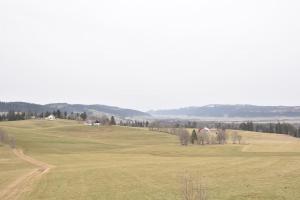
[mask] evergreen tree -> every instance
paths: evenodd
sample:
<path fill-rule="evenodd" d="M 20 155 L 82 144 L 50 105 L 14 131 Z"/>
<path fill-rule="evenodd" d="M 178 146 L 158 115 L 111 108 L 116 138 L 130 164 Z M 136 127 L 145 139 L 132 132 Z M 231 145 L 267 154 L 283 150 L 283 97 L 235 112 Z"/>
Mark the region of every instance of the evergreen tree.
<path fill-rule="evenodd" d="M 7 115 L 7 119 L 8 121 L 12 121 L 16 120 L 16 116 L 14 111 L 10 110 L 12 111 L 9 111 Z"/>
<path fill-rule="evenodd" d="M 116 125 L 115 119 L 114 116 L 111 116 L 110 123 L 108 124 L 112 125 Z"/>
<path fill-rule="evenodd" d="M 61 118 L 61 111 L 58 109 L 56 112 L 56 116 L 57 118 Z"/>
<path fill-rule="evenodd" d="M 193 145 L 196 140 L 197 142 L 197 135 L 195 129 L 192 131 L 191 140 L 191 142 Z"/>
<path fill-rule="evenodd" d="M 80 114 L 81 119 L 85 121 L 87 119 L 87 115 L 86 112 L 84 112 Z"/>
<path fill-rule="evenodd" d="M 47 117 L 51 115 L 52 114 L 48 111 L 47 110 L 44 117 Z"/>
<path fill-rule="evenodd" d="M 65 110 L 64 114 L 64 118 L 67 119 L 68 114 L 67 113 Z"/>

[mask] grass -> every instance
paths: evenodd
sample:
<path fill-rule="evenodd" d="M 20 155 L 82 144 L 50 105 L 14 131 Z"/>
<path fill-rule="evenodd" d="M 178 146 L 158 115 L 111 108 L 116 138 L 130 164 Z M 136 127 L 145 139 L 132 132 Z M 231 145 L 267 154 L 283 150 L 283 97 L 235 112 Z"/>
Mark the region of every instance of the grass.
<path fill-rule="evenodd" d="M 17 147 L 23 149 L 24 153 L 56 167 L 33 184 L 30 190 L 21 195 L 19 199 L 28 199 L 32 200 L 41 199 L 120 199 L 137 200 L 143 199 L 167 200 L 180 199 L 180 178 L 184 171 L 200 176 L 207 187 L 209 199 L 259 199 L 263 200 L 270 199 L 300 199 L 300 140 L 284 135 L 241 132 L 247 144 L 241 145 L 219 145 L 203 146 L 191 145 L 187 147 L 180 146 L 177 137 L 163 133 L 151 132 L 143 129 L 120 127 L 95 127 L 85 126 L 77 122 L 60 120 L 55 121 L 29 120 L 30 121 L 7 122 L 1 122 L 0 127 L 16 138 Z M 33 167 L 13 155 L 8 147 L 0 146 L 0 190 L 19 176 Z"/>

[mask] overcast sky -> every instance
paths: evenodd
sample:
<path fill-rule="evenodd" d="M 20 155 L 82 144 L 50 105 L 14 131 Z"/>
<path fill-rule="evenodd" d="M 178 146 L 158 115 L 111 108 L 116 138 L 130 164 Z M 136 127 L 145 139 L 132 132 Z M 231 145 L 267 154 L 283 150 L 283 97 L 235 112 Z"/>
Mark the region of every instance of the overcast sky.
<path fill-rule="evenodd" d="M 227 0 L 153 0 L 149 1 L 133 0 L 80 1 L 76 0 L 55 0 L 47 1 L 35 0 L 0 0 L 0 66 L 1 72 L 0 101 L 23 101 L 39 103 L 61 102 L 112 105 L 143 110 L 214 104 L 300 105 L 300 1 L 296 0 Z"/>

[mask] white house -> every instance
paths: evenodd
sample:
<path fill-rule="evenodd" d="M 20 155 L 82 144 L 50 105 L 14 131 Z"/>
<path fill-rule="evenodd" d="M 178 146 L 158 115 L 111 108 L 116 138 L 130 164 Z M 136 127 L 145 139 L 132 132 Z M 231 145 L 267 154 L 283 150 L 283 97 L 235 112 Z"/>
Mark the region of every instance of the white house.
<path fill-rule="evenodd" d="M 94 121 L 90 120 L 88 120 L 84 122 L 85 125 L 92 126 L 100 126 L 101 124 L 99 120 Z"/>
<path fill-rule="evenodd" d="M 48 120 L 55 120 L 56 119 L 54 115 L 50 114 L 52 115 L 50 115 L 44 119 Z"/>
<path fill-rule="evenodd" d="M 209 134 L 210 133 L 210 129 L 206 127 L 202 129 L 199 129 L 198 131 L 199 133 L 204 134 Z"/>

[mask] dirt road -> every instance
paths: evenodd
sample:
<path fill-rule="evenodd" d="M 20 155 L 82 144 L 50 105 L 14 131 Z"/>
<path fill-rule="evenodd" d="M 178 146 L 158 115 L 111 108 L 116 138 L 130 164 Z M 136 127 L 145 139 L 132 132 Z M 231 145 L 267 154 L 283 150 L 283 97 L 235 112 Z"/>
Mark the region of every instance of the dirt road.
<path fill-rule="evenodd" d="M 5 188 L 4 190 L 0 191 L 0 199 L 3 200 L 15 200 L 19 198 L 22 193 L 30 190 L 30 187 L 34 181 L 38 180 L 41 176 L 49 172 L 51 168 L 55 167 L 49 164 L 36 160 L 33 158 L 24 154 L 22 150 L 14 149 L 13 148 L 13 153 L 18 157 L 23 160 L 37 167 L 31 171 L 21 176 L 12 183 Z"/>

